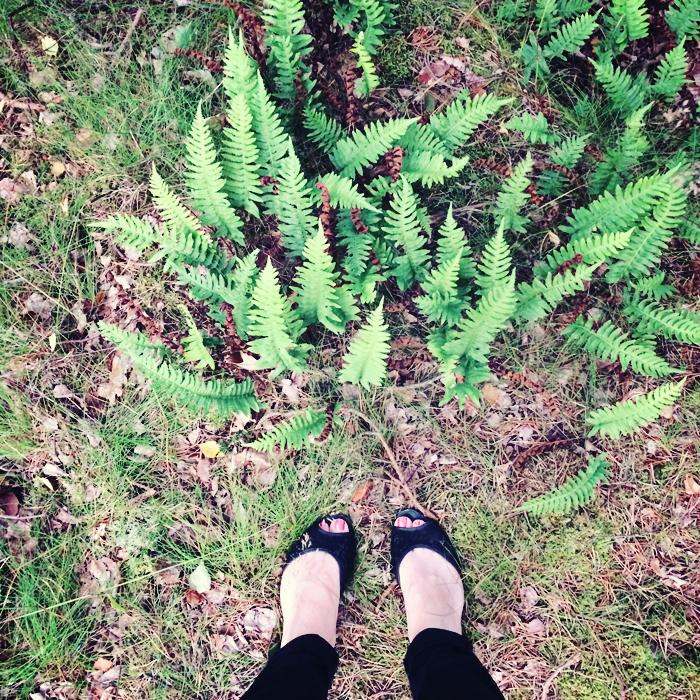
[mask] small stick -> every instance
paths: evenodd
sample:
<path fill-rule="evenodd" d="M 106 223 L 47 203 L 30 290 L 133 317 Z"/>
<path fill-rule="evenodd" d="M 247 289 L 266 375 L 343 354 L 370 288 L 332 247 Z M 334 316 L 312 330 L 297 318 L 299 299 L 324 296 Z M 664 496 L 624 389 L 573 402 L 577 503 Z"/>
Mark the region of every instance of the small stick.
<path fill-rule="evenodd" d="M 614 665 L 610 667 L 618 683 L 620 691 L 620 700 L 626 700 L 626 691 L 624 683 L 620 674 Z"/>
<path fill-rule="evenodd" d="M 405 475 L 396 458 L 391 448 L 376 424 L 367 416 L 359 411 L 351 408 L 349 411 L 357 416 L 369 425 L 375 435 L 382 445 L 388 458 L 411 505 L 428 518 L 438 519 L 434 512 L 420 504 L 408 484 Z"/>
<path fill-rule="evenodd" d="M 115 52 L 113 57 L 113 61 L 117 60 L 129 41 L 134 32 L 136 27 L 140 21 L 143 14 L 142 8 L 138 8 L 135 16 L 121 44 Z"/>
<path fill-rule="evenodd" d="M 556 678 L 565 670 L 571 666 L 580 662 L 581 660 L 581 653 L 576 653 L 564 663 L 555 669 L 545 683 L 542 690 L 541 700 L 546 700 L 550 688 Z"/>

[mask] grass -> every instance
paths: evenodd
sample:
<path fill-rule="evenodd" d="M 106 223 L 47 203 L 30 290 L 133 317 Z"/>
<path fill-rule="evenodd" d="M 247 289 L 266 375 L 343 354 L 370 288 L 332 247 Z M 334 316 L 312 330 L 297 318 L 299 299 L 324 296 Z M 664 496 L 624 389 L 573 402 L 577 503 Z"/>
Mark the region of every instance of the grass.
<path fill-rule="evenodd" d="M 199 99 L 214 112 L 220 107 L 220 92 L 204 82 L 183 82 L 189 59 L 155 58 L 169 29 L 189 25 L 189 45 L 220 59 L 230 11 L 216 5 L 149 5 L 128 47 L 116 58 L 86 42 L 120 46 L 135 13 L 122 5 L 94 8 L 42 0 L 26 8 L 14 0 L 0 11 L 0 85 L 15 97 L 36 100 L 40 91 L 54 91 L 65 99 L 47 110 L 63 115 L 52 123 L 32 122 L 34 136 L 11 134 L 3 144 L 3 178 L 33 171 L 39 190 L 4 208 L 0 238 L 21 221 L 32 235 L 30 251 L 3 243 L 0 261 L 0 492 L 16 494 L 20 509 L 18 519 L 0 518 L 5 537 L 0 546 L 0 683 L 8 698 L 28 698 L 42 687 L 72 697 L 91 688 L 117 688 L 128 698 L 210 698 L 222 692 L 238 698 L 261 667 L 270 640 L 241 626 L 248 609 L 278 607 L 278 580 L 285 550 L 311 521 L 335 508 L 352 512 L 362 536 L 358 571 L 341 613 L 339 632 L 341 664 L 334 687 L 335 697 L 409 696 L 400 661 L 407 645 L 400 596 L 389 590 L 388 526 L 400 500 L 383 448 L 362 423 L 349 419 L 322 444 L 271 459 L 274 483 L 261 487 L 254 466 L 236 458 L 248 433 L 194 416 L 131 379 L 111 406 L 97 395 L 113 368 L 90 329 L 97 318 L 97 296 L 108 292 L 123 257 L 107 237 L 95 236 L 84 224 L 102 212 L 149 213 L 146 180 L 152 162 L 169 181 L 181 181 L 185 137 Z M 484 405 L 476 415 L 451 417 L 437 406 L 437 389 L 362 392 L 357 405 L 378 424 L 411 474 L 411 488 L 434 509 L 444 514 L 455 543 L 465 556 L 466 626 L 479 654 L 511 700 L 534 697 L 555 669 L 579 652 L 583 660 L 558 676 L 551 692 L 557 697 L 595 700 L 626 692 L 628 698 L 699 698 L 697 607 L 686 590 L 697 590 L 697 504 L 684 494 L 684 478 L 699 471 L 691 446 L 697 445 L 700 390 L 688 392 L 679 420 L 655 425 L 639 438 L 600 444 L 615 466 L 614 477 L 589 507 L 566 516 L 515 516 L 512 509 L 526 498 L 542 494 L 585 465 L 581 448 L 570 447 L 532 457 L 520 471 L 508 465 L 529 430 L 537 438 L 578 425 L 585 409 L 600 405 L 599 391 L 620 397 L 617 378 L 604 372 L 572 355 L 549 326 L 507 332 L 494 355 L 514 371 L 536 371 L 565 407 L 562 415 L 549 415 L 538 403 L 537 391 L 499 381 L 512 403 L 507 409 Z M 503 32 L 496 7 L 422 1 L 405 2 L 397 12 L 397 30 L 377 55 L 382 76 L 392 87 L 406 85 L 427 57 L 415 54 L 408 38 L 416 26 L 439 26 L 443 51 L 455 51 L 455 36 L 470 39 L 471 70 L 483 76 L 494 72 L 484 52 L 494 52 L 503 72 L 493 86 L 503 94 L 520 94 L 516 53 L 523 34 Z M 613 144 L 613 115 L 581 103 L 580 91 L 555 76 L 547 83 L 548 97 L 573 129 L 593 133 L 600 145 Z M 173 330 L 179 294 L 140 260 L 130 290 L 152 317 Z M 431 193 L 430 212 L 442 210 L 449 199 L 461 207 L 495 196 L 501 179 L 469 168 L 464 177 Z M 681 147 L 694 159 L 697 148 L 694 131 L 682 142 L 658 124 L 644 169 L 665 161 Z M 215 604 L 188 598 L 187 576 L 202 561 L 226 597 Z M 472 149 L 473 156 L 509 160 L 515 145 L 494 130 Z M 36 73 L 48 71 L 49 81 L 33 87 L 13 45 L 8 19 L 12 11 L 15 34 Z M 245 633 L 248 647 L 231 655 L 217 652 L 213 635 Z M 22 313 L 31 293 L 40 294 L 54 306 L 48 318 Z M 209 438 L 219 440 L 226 454 L 204 464 L 197 446 Z M 94 661 L 106 658 L 119 667 L 118 678 L 101 686 Z M 466 219 L 476 250 L 493 231 L 483 220 Z M 57 37 L 61 51 L 54 61 L 40 54 L 38 35 Z M 302 399 L 328 393 L 319 370 L 302 391 Z M 76 166 L 78 175 L 54 178 L 50 170 L 56 159 Z M 268 404 L 281 414 L 296 408 L 275 388 Z M 529 250 L 541 244 L 541 231 L 519 240 L 524 268 Z M 351 497 L 368 478 L 375 482 L 367 497 L 354 505 Z M 539 596 L 533 606 L 525 606 L 522 590 L 530 585 Z M 654 570 L 657 565 L 686 583 L 679 588 Z M 417 329 L 397 315 L 395 334 Z M 534 635 L 527 624 L 541 619 L 546 633 Z M 73 396 L 56 398 L 60 384 Z M 98 568 L 108 557 L 113 569 Z"/>

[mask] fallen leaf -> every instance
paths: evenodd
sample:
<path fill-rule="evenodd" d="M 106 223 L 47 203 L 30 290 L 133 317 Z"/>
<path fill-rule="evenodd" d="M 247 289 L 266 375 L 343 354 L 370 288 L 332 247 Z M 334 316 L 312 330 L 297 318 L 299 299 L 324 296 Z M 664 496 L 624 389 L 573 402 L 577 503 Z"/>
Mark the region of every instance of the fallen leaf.
<path fill-rule="evenodd" d="M 539 600 L 539 595 L 534 587 L 528 585 L 520 588 L 519 592 L 522 602 L 522 610 L 526 612 L 534 608 L 534 607 Z"/>
<path fill-rule="evenodd" d="M 213 440 L 209 440 L 201 444 L 200 447 L 202 453 L 206 458 L 213 459 L 217 457 L 221 454 L 221 450 L 218 442 Z"/>
<path fill-rule="evenodd" d="M 58 161 L 52 163 L 51 168 L 51 174 L 55 177 L 59 177 L 65 173 L 66 169 L 64 164 Z"/>
<path fill-rule="evenodd" d="M 114 586 L 118 585 L 121 581 L 121 576 L 119 570 L 119 564 L 109 557 L 105 556 L 97 560 L 91 560 L 88 564 L 88 572 L 102 585 L 110 584 Z"/>
<path fill-rule="evenodd" d="M 548 234 L 547 234 L 549 241 L 555 245 L 560 245 L 561 241 L 558 235 L 553 231 L 548 231 Z"/>
<path fill-rule="evenodd" d="M 258 369 L 257 364 L 257 359 L 251 355 L 244 352 L 240 352 L 240 356 L 243 362 L 237 363 L 236 362 L 236 366 L 244 370 L 249 371 L 254 371 Z"/>
<path fill-rule="evenodd" d="M 469 40 L 464 37 L 455 37 L 454 39 L 454 43 L 459 47 L 466 51 L 470 48 L 470 44 Z"/>
<path fill-rule="evenodd" d="M 204 600 L 204 596 L 196 591 L 191 589 L 188 589 L 185 594 L 185 598 L 188 605 L 195 607 L 201 604 Z"/>
<path fill-rule="evenodd" d="M 5 515 L 13 517 L 17 516 L 19 509 L 19 502 L 13 491 L 6 491 L 1 493 L 0 494 L 0 507 L 4 512 Z"/>
<path fill-rule="evenodd" d="M 134 453 L 141 456 L 145 457 L 149 459 L 155 456 L 155 450 L 149 446 L 137 444 L 134 448 Z"/>
<path fill-rule="evenodd" d="M 41 47 L 45 54 L 49 56 L 54 57 L 57 55 L 59 46 L 57 40 L 47 35 L 48 36 L 42 36 L 40 40 Z"/>
<path fill-rule="evenodd" d="M 97 395 L 108 400 L 111 406 L 115 405 L 117 397 L 121 397 L 123 393 L 123 387 L 125 379 L 125 374 L 123 370 L 122 359 L 119 354 L 114 354 L 112 361 L 112 367 L 110 374 L 109 382 L 98 386 Z"/>
<path fill-rule="evenodd" d="M 277 474 L 277 470 L 272 464 L 265 454 L 250 448 L 247 448 L 234 455 L 232 466 L 241 469 L 250 469 L 249 473 L 245 479 L 246 483 L 259 486 L 263 488 L 268 488 L 273 485 Z"/>
<path fill-rule="evenodd" d="M 231 635 L 217 634 L 212 634 L 210 637 L 210 642 L 213 650 L 218 652 L 219 661 L 226 655 L 240 651 L 248 646 L 248 642 L 239 631 L 237 638 Z"/>
<path fill-rule="evenodd" d="M 59 384 L 54 387 L 53 392 L 54 397 L 58 399 L 74 398 L 76 396 L 63 384 Z"/>
<path fill-rule="evenodd" d="M 47 463 L 42 469 L 42 471 L 45 476 L 58 478 L 59 477 L 68 477 L 69 475 L 57 466 L 51 463 Z"/>
<path fill-rule="evenodd" d="M 92 140 L 93 135 L 91 130 L 85 128 L 81 128 L 76 132 L 75 139 L 76 143 L 80 146 L 83 147 L 89 144 Z"/>
<path fill-rule="evenodd" d="M 684 483 L 684 487 L 686 495 L 696 495 L 700 494 L 700 484 L 696 481 L 692 475 L 688 474 L 685 478 Z"/>
<path fill-rule="evenodd" d="M 103 673 L 107 671 L 113 667 L 113 662 L 105 658 L 98 658 L 94 663 L 93 670 L 99 671 Z"/>
<path fill-rule="evenodd" d="M 63 216 L 68 216 L 69 212 L 69 198 L 70 197 L 66 196 L 61 200 L 60 205 L 60 209 Z"/>
<path fill-rule="evenodd" d="M 211 578 L 203 562 L 200 562 L 194 571 L 192 571 L 188 578 L 188 582 L 191 588 L 201 594 L 205 593 L 211 589 Z"/>
<path fill-rule="evenodd" d="M 106 151 L 113 152 L 118 148 L 121 143 L 121 137 L 117 134 L 113 133 L 109 133 L 104 136 L 102 143 L 103 147 Z"/>
<path fill-rule="evenodd" d="M 543 622 L 539 618 L 535 618 L 529 622 L 525 624 L 527 634 L 535 636 L 541 636 L 545 634 L 546 628 Z"/>
<path fill-rule="evenodd" d="M 274 610 L 267 608 L 253 608 L 247 612 L 242 621 L 244 628 L 250 632 L 254 632 L 267 639 L 270 639 L 277 625 L 278 617 Z"/>
<path fill-rule="evenodd" d="M 16 205 L 19 201 L 22 194 L 28 193 L 28 189 L 23 185 L 9 178 L 3 178 L 0 182 L 0 198 L 4 199 L 9 205 Z"/>
<path fill-rule="evenodd" d="M 369 479 L 355 492 L 352 498 L 352 502 L 356 503 L 362 500 L 366 497 L 373 485 L 373 480 Z"/>
<path fill-rule="evenodd" d="M 176 566 L 174 567 L 170 567 L 158 573 L 156 580 L 159 585 L 174 585 L 180 583 L 181 569 Z"/>
<path fill-rule="evenodd" d="M 37 241 L 36 237 L 32 235 L 27 227 L 22 223 L 17 221 L 12 226 L 8 234 L 7 239 L 3 239 L 3 242 L 8 241 L 17 248 L 33 252 L 36 248 L 32 245 L 32 241 Z"/>
<path fill-rule="evenodd" d="M 491 623 L 487 626 L 475 621 L 474 625 L 475 629 L 482 634 L 489 636 L 495 639 L 501 639 L 505 637 L 505 635 L 499 627 L 495 624 Z"/>
<path fill-rule="evenodd" d="M 50 320 L 55 304 L 38 293 L 33 292 L 26 301 L 24 307 L 23 314 L 31 313 L 40 317 L 42 321 L 46 322 Z"/>
<path fill-rule="evenodd" d="M 221 584 L 214 583 L 211 590 L 206 593 L 205 596 L 208 602 L 216 605 L 220 605 L 227 599 L 228 595 L 228 589 L 220 585 Z"/>

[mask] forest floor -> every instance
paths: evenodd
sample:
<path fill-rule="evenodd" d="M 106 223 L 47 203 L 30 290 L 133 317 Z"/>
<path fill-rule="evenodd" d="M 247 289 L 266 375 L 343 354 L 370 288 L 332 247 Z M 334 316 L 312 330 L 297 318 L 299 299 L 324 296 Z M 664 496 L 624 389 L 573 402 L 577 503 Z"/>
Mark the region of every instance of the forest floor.
<path fill-rule="evenodd" d="M 324 386 L 320 370 L 273 385 L 258 372 L 268 408 L 249 419 L 211 424 L 160 398 L 105 350 L 94 323 L 113 314 L 152 317 L 172 328 L 173 310 L 186 294 L 139 255 L 126 252 L 85 224 L 107 213 L 153 214 L 147 184 L 152 162 L 169 178 L 182 173 L 185 137 L 199 99 L 217 100 L 217 75 L 172 50 L 184 42 L 220 62 L 233 10 L 199 2 L 97 3 L 11 0 L 0 9 L 0 428 L 0 696 L 35 700 L 91 698 L 235 699 L 241 696 L 280 637 L 278 586 L 285 550 L 310 522 L 328 511 L 350 512 L 360 533 L 358 572 L 341 608 L 338 641 L 340 663 L 332 698 L 409 698 L 402 662 L 407 645 L 401 598 L 389 575 L 388 533 L 394 512 L 406 502 L 391 461 L 402 464 L 410 490 L 443 519 L 465 560 L 466 631 L 507 698 L 646 699 L 700 699 L 700 484 L 700 391 L 696 386 L 657 422 L 630 439 L 589 443 L 576 432 L 586 402 L 603 403 L 645 388 L 609 366 L 570 353 L 562 344 L 557 319 L 507 332 L 495 346 L 494 373 L 481 407 L 438 406 L 435 368 L 411 330 L 417 322 L 410 306 L 397 301 L 392 313 L 391 387 L 366 392 L 348 387 L 347 408 L 327 439 L 304 450 L 261 456 L 244 445 L 279 419 L 305 407 Z M 484 3 L 406 0 L 397 11 L 397 26 L 377 56 L 384 89 L 370 107 L 375 116 L 394 115 L 406 100 L 430 113 L 450 95 L 443 56 L 462 56 L 469 66 L 458 75 L 461 85 L 557 106 L 552 97 L 524 93 L 511 39 Z M 568 514 L 534 518 L 513 512 L 514 505 L 564 482 L 591 451 L 605 452 L 614 469 L 590 506 Z M 498 187 L 498 176 L 467 168 L 456 181 L 431 194 L 434 209 L 450 201 L 477 241 L 482 235 L 472 216 Z M 506 114 L 492 120 L 474 137 L 480 155 L 505 154 L 499 127 Z M 199 594 L 188 585 L 189 574 L 202 562 L 213 579 L 209 592 Z M 688 281 L 698 271 L 671 249 L 668 264 Z M 659 114 L 654 123 L 667 152 L 673 148 L 667 118 Z M 521 244 L 520 263 L 527 266 L 527 247 L 549 245 L 541 231 Z M 246 370 L 244 353 L 232 363 Z"/>

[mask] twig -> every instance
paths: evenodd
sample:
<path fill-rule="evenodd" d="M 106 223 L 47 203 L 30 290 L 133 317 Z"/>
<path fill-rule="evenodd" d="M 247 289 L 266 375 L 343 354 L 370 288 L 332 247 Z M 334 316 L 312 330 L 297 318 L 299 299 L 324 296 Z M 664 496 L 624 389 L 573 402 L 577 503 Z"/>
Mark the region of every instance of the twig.
<path fill-rule="evenodd" d="M 113 62 L 117 60 L 131 38 L 143 14 L 142 8 L 138 8 L 135 16 L 122 42 L 118 48 L 115 52 L 113 58 Z"/>
<path fill-rule="evenodd" d="M 615 667 L 611 665 L 611 669 L 618 683 L 620 690 L 620 700 L 626 700 L 626 691 L 624 683 L 622 678 L 619 672 Z"/>
<path fill-rule="evenodd" d="M 375 435 L 382 445 L 389 460 L 398 478 L 404 492 L 408 499 L 410 504 L 428 518 L 438 519 L 434 512 L 420 504 L 407 482 L 405 475 L 394 454 L 391 448 L 376 424 L 367 416 L 359 411 L 351 408 L 350 412 L 354 414 L 369 425 Z"/>
<path fill-rule="evenodd" d="M 402 385 L 401 386 L 395 385 L 392 386 L 387 389 L 387 393 L 392 393 L 395 391 L 412 390 L 416 390 L 429 387 L 435 383 L 440 379 L 440 374 L 428 380 L 418 383 Z"/>
<path fill-rule="evenodd" d="M 551 686 L 556 678 L 565 670 L 571 666 L 580 662 L 581 660 L 581 654 L 577 652 L 563 664 L 556 668 L 544 684 L 541 696 L 541 700 L 546 700 Z"/>
<path fill-rule="evenodd" d="M 379 612 L 381 607 L 383 603 L 395 590 L 399 584 L 395 579 L 382 593 L 375 606 L 375 615 Z"/>

